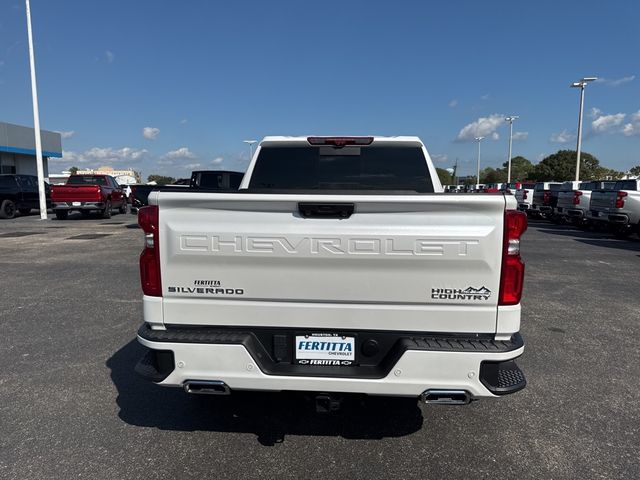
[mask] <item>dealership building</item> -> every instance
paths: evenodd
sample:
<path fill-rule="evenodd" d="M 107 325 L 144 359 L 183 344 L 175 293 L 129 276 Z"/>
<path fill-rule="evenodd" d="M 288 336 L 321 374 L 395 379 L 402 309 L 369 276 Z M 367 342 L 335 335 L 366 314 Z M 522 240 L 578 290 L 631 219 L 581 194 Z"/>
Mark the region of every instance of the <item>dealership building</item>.
<path fill-rule="evenodd" d="M 37 175 L 37 166 L 35 146 L 35 133 L 33 128 L 0 122 L 0 174 L 20 174 Z M 53 157 L 62 158 L 61 134 L 41 129 L 41 138 L 44 173 L 44 177 L 48 179 L 48 160 Z"/>

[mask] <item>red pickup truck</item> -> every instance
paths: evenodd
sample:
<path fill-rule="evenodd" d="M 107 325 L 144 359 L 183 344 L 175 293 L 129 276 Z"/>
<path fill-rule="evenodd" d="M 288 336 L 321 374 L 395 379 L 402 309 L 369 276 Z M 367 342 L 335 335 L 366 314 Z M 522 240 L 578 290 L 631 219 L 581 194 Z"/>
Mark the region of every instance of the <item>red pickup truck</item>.
<path fill-rule="evenodd" d="M 103 218 L 110 218 L 113 207 L 118 209 L 120 213 L 127 213 L 127 203 L 125 194 L 114 178 L 108 175 L 71 175 L 65 185 L 53 185 L 51 195 L 54 213 L 59 220 L 66 219 L 70 211 L 80 211 L 83 216 L 88 216 L 91 211 L 98 211 Z"/>

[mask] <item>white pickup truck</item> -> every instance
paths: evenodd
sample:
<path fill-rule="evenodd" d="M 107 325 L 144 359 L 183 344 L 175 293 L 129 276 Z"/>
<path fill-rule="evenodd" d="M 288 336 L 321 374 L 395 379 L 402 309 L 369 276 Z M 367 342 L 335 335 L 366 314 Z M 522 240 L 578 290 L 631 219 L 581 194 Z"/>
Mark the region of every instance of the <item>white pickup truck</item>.
<path fill-rule="evenodd" d="M 314 393 L 319 411 L 329 406 L 343 393 L 416 397 L 427 403 L 465 404 L 474 399 L 509 394 L 524 388 L 526 381 L 514 359 L 523 354 L 524 344 L 519 331 L 524 267 L 519 254 L 520 237 L 526 229 L 526 216 L 518 210 L 513 194 L 461 195 L 444 193 L 425 147 L 418 137 L 267 137 L 259 144 L 238 192 L 153 191 L 148 206 L 139 211 L 139 223 L 146 236 L 140 263 L 145 321 L 138 333 L 138 341 L 149 349 L 135 370 L 160 385 L 184 388 L 188 393 L 227 394 L 235 390 L 302 391 Z"/>
<path fill-rule="evenodd" d="M 620 180 L 615 183 L 612 190 L 599 190 L 592 193 L 589 209 L 587 213 L 587 218 L 590 223 L 595 224 L 606 224 L 611 231 L 615 234 L 623 237 L 635 232 L 640 235 L 640 180 L 636 179 Z"/>
<path fill-rule="evenodd" d="M 591 194 L 593 190 L 601 190 L 614 188 L 616 181 L 594 181 L 580 182 L 576 187 L 575 182 L 568 181 L 563 184 L 558 196 L 556 211 L 557 215 L 566 221 L 580 226 L 584 224 L 586 220 L 586 213 L 589 209 Z"/>
<path fill-rule="evenodd" d="M 525 211 L 529 210 L 532 207 L 535 183 L 522 183 L 516 191 L 515 196 L 518 206 L 518 210 Z"/>

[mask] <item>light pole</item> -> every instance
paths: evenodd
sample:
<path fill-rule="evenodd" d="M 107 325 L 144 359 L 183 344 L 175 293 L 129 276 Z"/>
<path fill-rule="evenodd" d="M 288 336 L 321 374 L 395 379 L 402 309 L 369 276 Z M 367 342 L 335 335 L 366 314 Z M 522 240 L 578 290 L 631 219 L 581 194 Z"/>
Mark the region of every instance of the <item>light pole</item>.
<path fill-rule="evenodd" d="M 42 220 L 47 220 L 47 213 L 45 189 L 44 182 L 44 173 L 42 152 L 40 126 L 37 91 L 34 53 L 30 6 L 29 0 L 25 0 L 27 22 L 28 40 L 31 80 L 33 112 L 34 116 L 35 147 L 36 155 L 40 214 Z"/>
<path fill-rule="evenodd" d="M 481 147 L 481 141 L 486 137 L 480 136 L 474 138 L 476 140 L 478 145 L 477 162 L 477 179 L 476 177 L 477 183 L 477 188 L 479 188 L 480 180 L 479 182 L 480 176 L 480 167 Z"/>
<path fill-rule="evenodd" d="M 578 123 L 577 144 L 576 171 L 576 175 L 575 180 L 579 181 L 580 172 L 581 152 L 582 130 L 582 123 L 584 103 L 584 94 L 586 83 L 597 80 L 597 77 L 583 77 L 580 81 L 572 83 L 570 86 L 572 88 L 581 88 L 580 100 L 579 117 Z"/>
<path fill-rule="evenodd" d="M 512 148 L 513 126 L 514 121 L 520 117 L 512 115 L 505 117 L 505 121 L 509 122 L 510 126 L 509 144 L 508 155 L 508 169 L 507 184 L 511 183 L 511 168 Z"/>
<path fill-rule="evenodd" d="M 250 154 L 249 161 L 253 160 L 252 159 L 253 153 L 253 145 L 258 142 L 255 140 L 244 140 L 243 142 L 249 145 L 250 150 Z"/>

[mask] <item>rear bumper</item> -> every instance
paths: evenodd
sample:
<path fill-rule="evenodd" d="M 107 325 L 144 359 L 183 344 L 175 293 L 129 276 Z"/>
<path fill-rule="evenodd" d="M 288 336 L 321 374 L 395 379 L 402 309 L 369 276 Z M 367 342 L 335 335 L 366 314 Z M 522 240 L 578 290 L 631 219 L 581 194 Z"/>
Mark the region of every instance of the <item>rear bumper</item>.
<path fill-rule="evenodd" d="M 517 208 L 521 211 L 525 211 L 530 209 L 530 205 L 527 203 L 519 203 Z"/>
<path fill-rule="evenodd" d="M 275 361 L 273 352 L 267 351 L 253 333 L 218 331 L 200 328 L 185 329 L 151 330 L 145 323 L 138 333 L 138 342 L 150 349 L 136 368 L 137 372 L 162 386 L 183 387 L 187 381 L 205 381 L 222 382 L 232 390 L 295 391 L 311 391 L 418 397 L 427 389 L 464 390 L 474 398 L 491 397 L 515 392 L 527 385 L 524 376 L 512 360 L 524 352 L 524 342 L 518 333 L 505 342 L 473 338 L 434 336 L 417 336 L 398 337 L 389 352 L 376 368 L 366 368 L 361 366 L 335 367 L 296 365 L 289 361 Z"/>
<path fill-rule="evenodd" d="M 628 225 L 630 222 L 628 215 L 624 214 L 609 214 L 608 216 L 608 220 L 610 223 L 622 226 Z"/>
<path fill-rule="evenodd" d="M 566 212 L 566 216 L 578 219 L 579 218 L 584 218 L 585 214 L 584 210 L 580 209 L 567 209 Z"/>
<path fill-rule="evenodd" d="M 54 202 L 52 208 L 58 210 L 88 210 L 103 209 L 106 205 L 102 202 Z"/>

